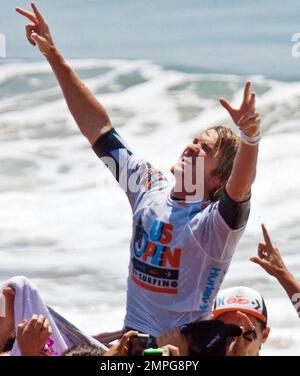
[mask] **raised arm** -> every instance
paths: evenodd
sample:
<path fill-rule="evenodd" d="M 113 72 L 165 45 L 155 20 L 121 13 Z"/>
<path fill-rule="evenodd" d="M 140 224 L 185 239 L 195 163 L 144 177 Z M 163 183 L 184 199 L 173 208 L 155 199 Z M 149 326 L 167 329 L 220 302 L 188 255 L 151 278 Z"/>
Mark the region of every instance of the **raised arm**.
<path fill-rule="evenodd" d="M 255 108 L 255 93 L 251 93 L 251 83 L 247 82 L 244 91 L 244 98 L 242 104 L 239 109 L 233 108 L 224 98 L 220 99 L 221 105 L 228 111 L 234 122 L 239 128 L 241 132 L 241 142 L 234 161 L 232 172 L 226 186 L 226 190 L 231 199 L 237 202 L 242 202 L 248 200 L 251 194 L 251 187 L 256 175 L 256 168 L 258 152 L 258 143 L 260 136 L 260 117 Z"/>
<path fill-rule="evenodd" d="M 111 123 L 107 113 L 103 107 L 96 98 L 89 90 L 63 58 L 56 47 L 50 32 L 48 25 L 34 3 L 31 3 L 33 13 L 27 11 L 16 7 L 17 12 L 29 19 L 32 22 L 26 26 L 26 34 L 29 41 L 33 46 L 37 45 L 39 49 L 51 66 L 56 76 L 62 90 L 70 111 L 82 133 L 89 141 L 92 145 L 102 135 L 106 133 L 112 129 Z"/>
<path fill-rule="evenodd" d="M 249 260 L 259 265 L 270 275 L 275 277 L 286 292 L 294 306 L 300 317 L 300 285 L 297 281 L 293 274 L 289 271 L 285 264 L 277 247 L 273 246 L 269 235 L 264 225 L 262 225 L 262 229 L 265 242 L 259 243 L 258 250 L 258 256 L 253 257 Z"/>

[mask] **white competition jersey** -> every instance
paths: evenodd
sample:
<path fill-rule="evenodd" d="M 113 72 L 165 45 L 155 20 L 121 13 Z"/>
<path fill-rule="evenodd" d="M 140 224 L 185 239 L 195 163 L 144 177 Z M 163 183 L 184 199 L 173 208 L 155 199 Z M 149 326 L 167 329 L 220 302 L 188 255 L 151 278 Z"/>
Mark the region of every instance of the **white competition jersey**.
<path fill-rule="evenodd" d="M 165 177 L 148 163 L 132 154 L 114 129 L 95 143 L 94 150 L 115 174 L 122 187 L 126 192 L 133 211 L 133 228 L 131 244 L 127 296 L 127 311 L 125 319 L 125 326 L 147 333 L 155 337 L 165 330 L 197 320 L 205 320 L 211 317 L 212 304 L 228 269 L 237 243 L 243 233 L 249 213 L 249 202 L 239 204 L 233 203 L 226 194 L 219 201 L 212 203 L 208 201 L 186 202 L 172 199 L 170 195 L 171 187 Z M 138 183 L 138 188 L 132 193 L 127 184 L 133 176 Z M 111 168 L 105 157 L 112 157 L 118 164 L 117 170 Z M 231 213 L 221 215 L 227 211 Z"/>

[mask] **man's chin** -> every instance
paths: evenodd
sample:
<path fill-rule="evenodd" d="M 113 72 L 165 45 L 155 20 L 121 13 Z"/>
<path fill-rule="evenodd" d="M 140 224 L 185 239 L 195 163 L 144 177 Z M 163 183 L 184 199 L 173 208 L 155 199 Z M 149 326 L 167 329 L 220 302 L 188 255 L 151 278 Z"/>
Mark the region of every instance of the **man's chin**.
<path fill-rule="evenodd" d="M 180 164 L 177 164 L 173 165 L 170 169 L 171 173 L 176 177 L 176 175 L 181 177 L 182 179 L 184 171 L 184 170 L 182 165 Z"/>
<path fill-rule="evenodd" d="M 178 162 L 172 166 L 171 166 L 170 170 L 173 175 L 178 174 L 182 174 L 183 172 L 183 168 L 182 163 L 179 162 L 181 161 Z"/>

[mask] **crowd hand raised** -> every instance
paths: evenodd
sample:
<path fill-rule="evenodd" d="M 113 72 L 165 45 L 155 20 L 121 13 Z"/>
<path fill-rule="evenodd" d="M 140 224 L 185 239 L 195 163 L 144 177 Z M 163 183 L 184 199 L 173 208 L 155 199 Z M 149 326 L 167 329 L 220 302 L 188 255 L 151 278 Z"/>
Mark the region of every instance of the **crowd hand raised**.
<path fill-rule="evenodd" d="M 51 328 L 47 319 L 42 315 L 33 315 L 31 320 L 20 323 L 17 328 L 17 342 L 22 356 L 39 356 L 47 342 L 52 332 Z"/>
<path fill-rule="evenodd" d="M 280 253 L 277 247 L 273 246 L 269 235 L 263 223 L 262 225 L 262 229 L 265 242 L 260 242 L 258 246 L 258 256 L 252 257 L 249 259 L 253 262 L 259 265 L 269 274 L 279 279 L 282 274 L 287 273 L 287 268 L 283 261 Z"/>
<path fill-rule="evenodd" d="M 232 107 L 226 99 L 222 98 L 219 101 L 222 106 L 227 110 L 234 122 L 239 128 L 243 132 L 248 136 L 253 137 L 259 134 L 260 130 L 260 117 L 259 113 L 255 110 L 255 104 L 256 94 L 253 92 L 251 92 L 251 82 L 247 82 L 244 89 L 244 96 L 243 101 L 241 105 L 238 109 Z"/>
<path fill-rule="evenodd" d="M 1 352 L 6 343 L 10 336 L 14 335 L 14 308 L 15 290 L 10 286 L 8 285 L 4 287 L 2 292 L 5 299 L 5 317 L 0 317 L 0 352 Z"/>
<path fill-rule="evenodd" d="M 30 12 L 17 7 L 16 11 L 32 22 L 26 25 L 25 30 L 26 28 L 26 35 L 28 40 L 33 46 L 37 45 L 40 51 L 47 57 L 55 50 L 55 46 L 47 23 L 35 4 L 31 2 L 33 13 Z"/>
<path fill-rule="evenodd" d="M 105 353 L 102 355 L 107 356 L 128 356 L 129 342 L 131 338 L 131 337 L 139 335 L 138 334 L 138 332 L 136 331 L 131 330 L 131 331 L 126 332 L 122 337 L 119 342 L 111 346 L 109 350 Z"/>
<path fill-rule="evenodd" d="M 9 285 L 8 285 L 4 287 L 2 292 L 5 298 L 5 317 L 7 325 L 9 324 L 9 326 L 13 331 L 14 327 L 14 307 L 15 291 L 13 287 Z"/>

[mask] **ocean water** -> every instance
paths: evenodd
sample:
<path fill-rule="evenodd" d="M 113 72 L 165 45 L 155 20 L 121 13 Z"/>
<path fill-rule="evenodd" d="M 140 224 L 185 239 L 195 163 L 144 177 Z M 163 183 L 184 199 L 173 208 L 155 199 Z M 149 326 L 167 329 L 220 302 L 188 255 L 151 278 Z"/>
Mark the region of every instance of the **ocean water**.
<path fill-rule="evenodd" d="M 108 110 L 114 125 L 135 151 L 163 170 L 171 178 L 169 168 L 192 137 L 207 126 L 220 123 L 232 127 L 230 120 L 218 103 L 218 97 L 224 96 L 238 104 L 244 83 L 250 78 L 258 97 L 257 105 L 262 117 L 263 139 L 261 143 L 257 177 L 253 190 L 252 211 L 246 232 L 239 245 L 223 287 L 239 284 L 255 288 L 264 295 L 269 311 L 271 334 L 262 351 L 264 355 L 288 355 L 300 353 L 300 331 L 299 320 L 290 302 L 277 282 L 248 259 L 256 253 L 258 242 L 261 238 L 260 223 L 266 224 L 274 241 L 280 248 L 288 266 L 300 280 L 300 238 L 299 147 L 300 91 L 299 60 L 291 56 L 291 35 L 300 30 L 296 16 L 300 6 L 297 1 L 225 1 L 171 1 L 61 1 L 38 1 L 46 14 L 61 49 L 82 78 Z M 50 69 L 34 48 L 26 44 L 22 29 L 23 22 L 13 13 L 11 1 L 4 1 L 0 30 L 7 38 L 7 59 L 0 59 L 0 247 L 1 252 L 0 277 L 1 282 L 13 275 L 26 275 L 37 284 L 46 301 L 67 318 L 92 334 L 121 328 L 124 313 L 131 227 L 130 208 L 125 196 L 96 157 L 87 142 L 80 134 L 69 113 Z M 25 1 L 16 1 L 17 5 L 24 5 Z"/>

